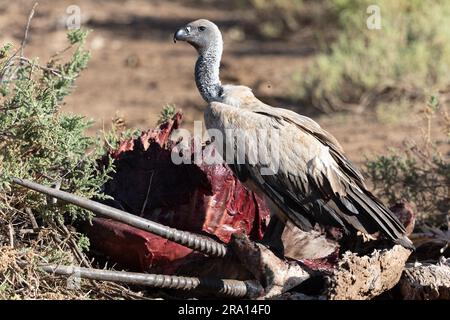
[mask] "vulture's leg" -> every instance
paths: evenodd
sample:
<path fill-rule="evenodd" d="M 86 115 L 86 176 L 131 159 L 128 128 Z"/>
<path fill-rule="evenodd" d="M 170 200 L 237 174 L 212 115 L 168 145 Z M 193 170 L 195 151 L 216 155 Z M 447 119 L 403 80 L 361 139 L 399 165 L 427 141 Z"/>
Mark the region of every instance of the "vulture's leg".
<path fill-rule="evenodd" d="M 285 226 L 285 222 L 279 219 L 276 215 L 272 215 L 268 225 L 267 229 L 264 234 L 264 236 L 261 243 L 269 248 L 279 257 L 284 257 L 284 245 L 282 241 L 282 237 Z"/>

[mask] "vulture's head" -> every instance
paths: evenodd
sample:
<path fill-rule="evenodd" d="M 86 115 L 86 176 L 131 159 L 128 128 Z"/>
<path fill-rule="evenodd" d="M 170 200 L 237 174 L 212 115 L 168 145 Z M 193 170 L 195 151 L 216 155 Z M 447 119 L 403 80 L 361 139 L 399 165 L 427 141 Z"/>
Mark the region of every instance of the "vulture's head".
<path fill-rule="evenodd" d="M 174 42 L 179 41 L 185 41 L 192 45 L 199 53 L 201 53 L 211 48 L 216 47 L 222 47 L 222 36 L 220 31 L 218 27 L 212 22 L 208 20 L 204 19 L 200 19 L 189 23 L 185 26 L 176 31 L 174 35 Z"/>

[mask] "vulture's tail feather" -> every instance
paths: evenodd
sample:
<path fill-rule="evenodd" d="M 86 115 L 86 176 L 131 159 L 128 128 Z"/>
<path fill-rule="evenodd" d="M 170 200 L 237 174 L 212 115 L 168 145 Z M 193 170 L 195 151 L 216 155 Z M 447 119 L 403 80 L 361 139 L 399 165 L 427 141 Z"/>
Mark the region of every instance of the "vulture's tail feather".
<path fill-rule="evenodd" d="M 399 238 L 394 241 L 394 243 L 403 246 L 405 248 L 409 249 L 413 251 L 415 251 L 415 247 L 411 240 L 406 236 L 402 236 L 404 237 Z"/>
<path fill-rule="evenodd" d="M 355 217 L 364 227 L 369 233 L 374 233 L 377 231 L 381 231 L 384 235 L 395 243 L 399 244 L 408 249 L 414 249 L 412 242 L 407 238 L 405 228 L 392 212 L 392 211 L 385 206 L 371 193 L 367 190 L 358 188 L 350 187 L 348 195 L 354 205 L 360 209 L 360 213 Z"/>

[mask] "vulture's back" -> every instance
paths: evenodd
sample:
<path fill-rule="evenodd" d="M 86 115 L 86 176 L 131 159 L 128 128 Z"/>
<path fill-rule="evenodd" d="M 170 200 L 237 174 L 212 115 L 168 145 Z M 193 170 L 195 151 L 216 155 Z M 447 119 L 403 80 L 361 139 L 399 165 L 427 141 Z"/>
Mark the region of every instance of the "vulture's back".
<path fill-rule="evenodd" d="M 347 233 L 358 231 L 368 234 L 381 233 L 406 247 L 412 248 L 412 244 L 405 234 L 405 229 L 391 211 L 366 189 L 362 175 L 345 156 L 341 147 L 335 138 L 324 130 L 311 119 L 288 110 L 270 107 L 257 99 L 248 87 L 240 86 L 224 86 L 223 93 L 220 101 L 212 102 L 205 111 L 205 121 L 207 129 L 216 129 L 222 133 L 223 140 L 217 146 L 227 163 L 240 180 L 256 192 L 264 195 L 276 207 L 281 218 L 290 220 L 298 227 L 306 231 L 311 230 L 315 223 L 339 227 Z"/>

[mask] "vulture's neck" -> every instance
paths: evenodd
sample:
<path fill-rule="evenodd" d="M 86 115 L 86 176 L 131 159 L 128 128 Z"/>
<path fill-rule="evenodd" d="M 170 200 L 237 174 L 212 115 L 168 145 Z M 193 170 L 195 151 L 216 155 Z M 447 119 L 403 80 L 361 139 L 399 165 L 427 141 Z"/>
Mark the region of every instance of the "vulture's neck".
<path fill-rule="evenodd" d="M 195 78 L 197 87 L 204 100 L 208 102 L 217 101 L 219 100 L 222 93 L 222 87 L 219 76 L 219 70 L 222 51 L 222 42 L 218 40 L 218 43 L 200 52 L 195 67 Z"/>

